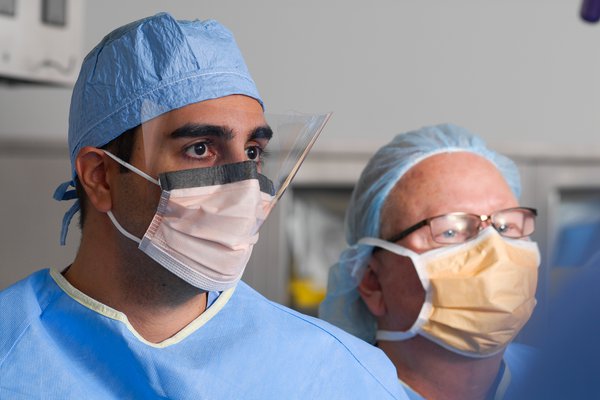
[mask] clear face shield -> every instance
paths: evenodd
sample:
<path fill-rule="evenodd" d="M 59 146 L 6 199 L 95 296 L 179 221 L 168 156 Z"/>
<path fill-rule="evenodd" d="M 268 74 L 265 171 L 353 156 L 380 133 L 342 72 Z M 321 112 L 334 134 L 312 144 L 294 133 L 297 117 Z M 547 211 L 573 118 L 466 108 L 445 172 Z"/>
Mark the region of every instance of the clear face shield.
<path fill-rule="evenodd" d="M 273 204 L 277 202 L 291 182 L 331 115 L 330 113 L 313 115 L 296 113 L 276 114 L 264 114 L 257 103 L 256 109 L 249 110 L 248 107 L 221 106 L 211 101 L 204 101 L 156 117 L 141 125 L 137 146 L 143 150 L 135 166 L 157 180 L 160 174 L 183 170 L 212 167 L 251 161 L 256 163 L 257 172 L 273 183 Z M 154 115 L 159 106 L 153 103 L 145 102 L 141 115 Z"/>
<path fill-rule="evenodd" d="M 151 118 L 136 130 L 131 159 L 127 163 L 111 151 L 106 154 L 123 167 L 160 187 L 161 196 L 149 227 L 141 238 L 119 223 L 120 218 L 111 212 L 108 216 L 122 234 L 139 243 L 139 248 L 156 261 L 188 283 L 205 290 L 223 290 L 235 285 L 241 276 L 257 240 L 259 229 L 294 177 L 331 114 L 311 115 L 296 114 L 274 115 L 264 114 L 258 102 L 242 95 L 229 97 L 197 103 Z M 152 116 L 160 113 L 160 105 L 146 102 L 142 111 L 144 115 Z M 152 209 L 144 204 L 144 199 L 139 199 L 139 208 Z"/>

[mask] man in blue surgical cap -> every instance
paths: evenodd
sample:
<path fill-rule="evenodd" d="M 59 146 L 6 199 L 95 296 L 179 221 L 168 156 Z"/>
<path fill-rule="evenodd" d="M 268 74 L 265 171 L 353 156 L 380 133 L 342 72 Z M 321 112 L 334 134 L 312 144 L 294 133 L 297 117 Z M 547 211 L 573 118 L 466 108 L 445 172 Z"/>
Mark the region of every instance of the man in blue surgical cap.
<path fill-rule="evenodd" d="M 50 398 L 55 399 L 175 399 L 402 398 L 393 367 L 382 352 L 330 325 L 268 301 L 239 280 L 258 236 L 257 231 L 284 187 L 264 175 L 263 151 L 274 134 L 263 113 L 263 104 L 230 32 L 216 21 L 177 21 L 167 14 L 159 14 L 119 28 L 104 38 L 86 57 L 73 92 L 69 122 L 72 179 L 56 189 L 56 200 L 77 200 L 64 218 L 61 242 L 65 240 L 69 223 L 75 212 L 81 211 L 82 240 L 74 262 L 64 270 L 41 270 L 0 293 L 0 399 Z"/>
<path fill-rule="evenodd" d="M 410 398 L 480 399 L 510 397 L 533 351 L 525 345 L 510 344 L 529 318 L 534 308 L 539 252 L 536 244 L 529 239 L 534 230 L 536 210 L 519 206 L 520 183 L 517 169 L 512 161 L 486 148 L 481 139 L 455 125 L 438 125 L 399 135 L 375 154 L 367 165 L 354 189 L 346 216 L 346 238 L 350 245 L 330 271 L 327 296 L 320 308 L 320 316 L 382 349 L 395 364 L 399 378 Z"/>

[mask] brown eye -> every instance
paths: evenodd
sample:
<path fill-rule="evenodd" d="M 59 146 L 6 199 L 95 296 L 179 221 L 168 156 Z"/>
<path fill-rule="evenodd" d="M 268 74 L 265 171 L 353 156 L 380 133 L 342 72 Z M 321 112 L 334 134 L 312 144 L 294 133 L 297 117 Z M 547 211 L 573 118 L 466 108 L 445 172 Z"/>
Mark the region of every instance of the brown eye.
<path fill-rule="evenodd" d="M 260 157 L 261 153 L 261 149 L 257 146 L 251 146 L 253 147 L 248 147 L 246 150 L 246 154 L 249 160 L 258 160 Z"/>
<path fill-rule="evenodd" d="M 185 154 L 190 157 L 195 158 L 202 158 L 206 156 L 208 151 L 208 144 L 205 142 L 200 142 L 192 145 L 185 149 Z"/>
<path fill-rule="evenodd" d="M 207 149 L 205 143 L 198 143 L 193 146 L 193 150 L 194 152 L 197 156 L 201 156 L 205 154 Z"/>

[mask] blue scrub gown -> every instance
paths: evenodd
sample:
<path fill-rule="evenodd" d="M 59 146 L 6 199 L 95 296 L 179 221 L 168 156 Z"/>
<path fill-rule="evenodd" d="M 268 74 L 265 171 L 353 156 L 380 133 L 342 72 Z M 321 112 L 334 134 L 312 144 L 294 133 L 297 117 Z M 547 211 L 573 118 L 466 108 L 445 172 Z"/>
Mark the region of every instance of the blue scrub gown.
<path fill-rule="evenodd" d="M 392 364 L 381 351 L 323 321 L 300 314 L 266 299 L 241 281 L 236 288 L 223 292 L 203 314 L 172 338 L 158 344 L 147 342 L 130 325 L 125 315 L 83 294 L 72 286 L 57 271 L 41 270 L 0 293 L 0 399 L 296 399 L 400 399 L 405 397 Z"/>

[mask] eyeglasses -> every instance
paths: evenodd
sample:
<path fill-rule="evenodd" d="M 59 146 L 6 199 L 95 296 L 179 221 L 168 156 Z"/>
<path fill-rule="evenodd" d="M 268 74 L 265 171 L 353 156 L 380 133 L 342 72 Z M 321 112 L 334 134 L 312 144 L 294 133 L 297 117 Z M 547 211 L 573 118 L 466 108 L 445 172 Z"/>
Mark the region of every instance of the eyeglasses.
<path fill-rule="evenodd" d="M 535 229 L 535 219 L 537 215 L 537 210 L 533 208 L 517 207 L 498 211 L 489 215 L 481 215 L 459 212 L 435 216 L 421 221 L 389 239 L 388 242 L 396 242 L 402 239 L 424 226 L 429 226 L 433 240 L 437 243 L 444 244 L 456 244 L 465 242 L 476 237 L 483 228 L 484 222 L 489 222 L 499 234 L 505 237 L 517 239 L 531 235 Z"/>

